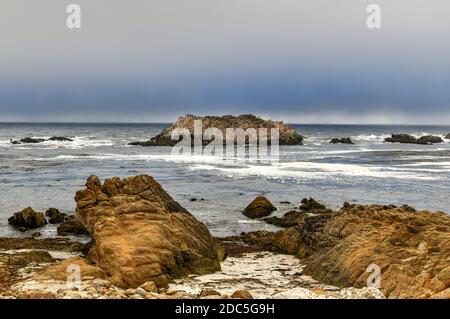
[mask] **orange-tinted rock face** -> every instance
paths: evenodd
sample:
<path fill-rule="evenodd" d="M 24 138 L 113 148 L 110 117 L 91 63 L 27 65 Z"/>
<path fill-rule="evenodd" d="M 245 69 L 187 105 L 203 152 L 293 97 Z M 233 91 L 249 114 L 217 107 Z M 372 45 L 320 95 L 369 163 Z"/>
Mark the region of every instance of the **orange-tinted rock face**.
<path fill-rule="evenodd" d="M 102 185 L 96 176 L 89 177 L 86 184 L 87 188 L 76 192 L 77 212 L 80 219 L 89 231 L 95 241 L 94 249 L 97 265 L 104 270 L 111 282 L 121 287 L 135 287 L 152 280 L 159 287 L 167 285 L 167 279 L 194 273 L 202 274 L 219 270 L 221 254 L 219 245 L 211 236 L 205 225 L 198 221 L 166 193 L 161 186 L 151 176 L 141 175 L 124 179 L 114 178 L 106 179 Z"/>
<path fill-rule="evenodd" d="M 381 291 L 389 298 L 441 298 L 449 296 L 450 276 L 450 216 L 443 212 L 433 213 L 425 211 L 416 212 L 409 207 L 347 205 L 335 214 L 315 216 L 301 220 L 300 225 L 275 233 L 271 249 L 295 254 L 300 258 L 304 258 L 306 264 L 305 273 L 312 275 L 315 279 L 334 285 L 364 287 L 373 271 L 367 271 L 370 264 L 378 265 L 381 272 Z"/>

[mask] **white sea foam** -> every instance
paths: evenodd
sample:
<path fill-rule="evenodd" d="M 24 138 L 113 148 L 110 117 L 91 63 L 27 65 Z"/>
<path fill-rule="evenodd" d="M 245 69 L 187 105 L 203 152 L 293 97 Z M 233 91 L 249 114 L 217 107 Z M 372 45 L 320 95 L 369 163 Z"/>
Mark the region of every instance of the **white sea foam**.
<path fill-rule="evenodd" d="M 277 165 L 264 166 L 256 165 L 247 165 L 235 168 L 229 167 L 221 167 L 217 165 L 192 165 L 190 168 L 194 170 L 201 169 L 217 170 L 229 175 L 236 177 L 261 176 L 268 178 L 279 179 L 293 178 L 301 180 L 320 179 L 325 179 L 338 176 L 386 178 L 403 179 L 434 180 L 439 177 L 426 175 L 419 172 L 401 171 L 378 166 L 374 166 L 351 164 L 323 163 L 305 162 L 289 162 L 287 163 L 281 163 Z"/>

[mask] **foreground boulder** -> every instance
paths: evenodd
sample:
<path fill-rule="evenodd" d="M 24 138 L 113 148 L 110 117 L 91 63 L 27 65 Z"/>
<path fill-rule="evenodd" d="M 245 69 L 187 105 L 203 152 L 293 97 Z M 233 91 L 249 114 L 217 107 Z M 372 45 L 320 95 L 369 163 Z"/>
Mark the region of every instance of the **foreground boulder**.
<path fill-rule="evenodd" d="M 263 196 L 260 196 L 256 198 L 243 210 L 243 214 L 248 217 L 253 219 L 256 218 L 260 218 L 265 217 L 269 215 L 274 211 L 277 210 L 267 198 Z"/>
<path fill-rule="evenodd" d="M 352 141 L 350 137 L 346 137 L 342 138 L 334 138 L 329 142 L 332 144 L 354 144 L 354 142 Z"/>
<path fill-rule="evenodd" d="M 43 213 L 34 211 L 31 207 L 28 207 L 19 212 L 14 213 L 13 216 L 8 219 L 8 223 L 16 228 L 21 231 L 25 231 L 31 229 L 38 228 L 48 223 Z"/>
<path fill-rule="evenodd" d="M 365 287 L 371 273 L 367 267 L 379 267 L 381 274 L 381 291 L 389 298 L 450 298 L 450 268 L 448 250 L 450 246 L 450 216 L 443 212 L 432 213 L 427 211 L 417 212 L 409 206 L 400 207 L 377 205 L 366 206 L 346 204 L 338 213 L 309 216 L 299 221 L 298 225 L 276 233 L 270 241 L 267 234 L 261 239 L 267 249 L 296 255 L 306 263 L 305 273 L 322 282 L 342 287 Z"/>
<path fill-rule="evenodd" d="M 172 199 L 151 176 L 141 175 L 123 179 L 117 178 L 105 179 L 103 186 L 97 176 L 88 177 L 86 188 L 77 192 L 75 198 L 77 205 L 76 214 L 90 233 L 94 241 L 89 255 L 94 256 L 96 264 L 107 274 L 108 280 L 120 287 L 137 287 L 146 282 L 153 281 L 159 287 L 167 286 L 169 279 L 194 273 L 203 274 L 220 270 L 220 262 L 224 257 L 218 242 L 212 238 L 205 225 L 196 220 L 189 212 Z"/>
<path fill-rule="evenodd" d="M 438 143 L 442 143 L 444 142 L 441 137 L 429 135 L 425 136 L 423 136 L 418 139 L 411 135 L 405 134 L 392 134 L 391 138 L 387 138 L 383 141 L 386 141 L 384 142 L 397 143 L 416 144 L 427 145 Z"/>
<path fill-rule="evenodd" d="M 299 135 L 295 130 L 286 124 L 280 121 L 264 120 L 251 114 L 235 116 L 229 115 L 221 116 L 208 116 L 202 117 L 200 116 L 188 115 L 181 117 L 175 122 L 168 127 L 164 129 L 161 133 L 147 141 L 141 141 L 129 143 L 129 145 L 152 146 L 172 146 L 178 143 L 178 140 L 172 140 L 171 135 L 173 130 L 183 128 L 189 129 L 189 130 L 193 136 L 194 120 L 201 120 L 203 130 L 210 128 L 218 128 L 222 133 L 224 144 L 226 137 L 226 128 L 241 128 L 245 130 L 249 128 L 255 128 L 258 135 L 260 128 L 267 128 L 267 143 L 271 144 L 270 128 L 279 128 L 279 145 L 303 145 L 303 136 Z M 206 144 L 210 143 L 209 139 L 202 142 Z"/>

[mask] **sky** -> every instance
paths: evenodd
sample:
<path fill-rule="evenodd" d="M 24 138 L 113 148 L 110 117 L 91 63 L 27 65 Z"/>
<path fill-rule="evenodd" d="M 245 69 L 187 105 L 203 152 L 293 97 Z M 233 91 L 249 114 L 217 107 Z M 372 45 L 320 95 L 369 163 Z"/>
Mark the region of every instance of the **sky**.
<path fill-rule="evenodd" d="M 0 121 L 117 122 L 169 122 L 184 114 L 215 115 L 253 113 L 260 116 L 293 123 L 410 124 L 450 124 L 450 0 L 218 0 L 34 0 L 0 0 Z M 81 29 L 68 29 L 66 8 L 71 2 L 81 6 Z M 368 4 L 377 3 L 381 9 L 381 29 L 369 29 L 366 24 Z"/>

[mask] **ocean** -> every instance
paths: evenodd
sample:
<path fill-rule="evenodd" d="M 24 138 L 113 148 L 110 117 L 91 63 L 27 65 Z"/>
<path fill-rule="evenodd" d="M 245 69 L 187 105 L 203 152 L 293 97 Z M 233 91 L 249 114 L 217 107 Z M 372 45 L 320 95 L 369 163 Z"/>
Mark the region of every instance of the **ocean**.
<path fill-rule="evenodd" d="M 356 125 L 292 125 L 298 132 L 306 137 L 304 146 L 280 146 L 280 160 L 278 164 L 266 165 L 250 163 L 222 161 L 218 158 L 187 156 L 171 156 L 169 147 L 151 147 L 127 146 L 128 141 L 146 140 L 160 132 L 168 124 L 96 124 L 0 123 L 0 236 L 29 236 L 29 233 L 19 233 L 7 224 L 7 217 L 29 205 L 39 212 L 54 207 L 66 212 L 73 212 L 75 208 L 74 194 L 83 187 L 87 177 L 93 173 L 102 179 L 114 176 L 123 177 L 140 174 L 148 174 L 156 178 L 169 193 L 195 216 L 207 225 L 214 236 L 226 236 L 259 229 L 276 230 L 275 226 L 248 219 L 241 214 L 242 209 L 257 196 L 262 194 L 269 198 L 278 209 L 275 214 L 281 214 L 297 207 L 302 198 L 311 196 L 331 208 L 339 208 L 345 201 L 364 204 L 408 204 L 418 209 L 450 211 L 450 140 L 443 144 L 427 145 L 393 144 L 382 142 L 392 133 L 408 133 L 418 137 L 430 134 L 443 137 L 450 132 L 450 126 L 378 126 Z M 48 138 L 53 136 L 63 136 L 74 138 L 73 142 L 48 141 L 37 144 L 12 145 L 9 140 L 27 137 Z M 356 145 L 330 144 L 330 138 L 350 136 Z M 49 225 L 39 230 L 45 236 L 54 236 L 56 232 L 55 226 Z M 286 200 L 293 204 L 279 204 Z"/>

